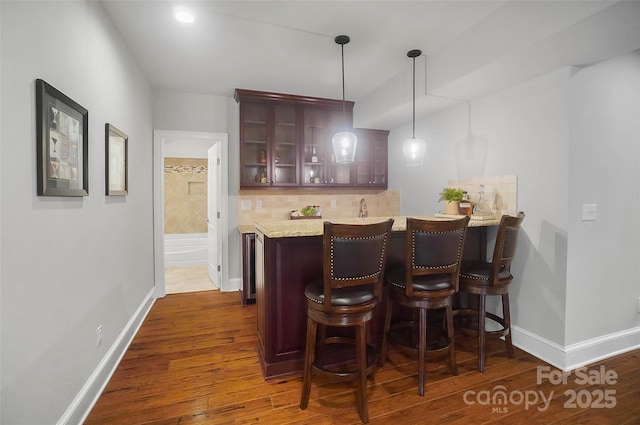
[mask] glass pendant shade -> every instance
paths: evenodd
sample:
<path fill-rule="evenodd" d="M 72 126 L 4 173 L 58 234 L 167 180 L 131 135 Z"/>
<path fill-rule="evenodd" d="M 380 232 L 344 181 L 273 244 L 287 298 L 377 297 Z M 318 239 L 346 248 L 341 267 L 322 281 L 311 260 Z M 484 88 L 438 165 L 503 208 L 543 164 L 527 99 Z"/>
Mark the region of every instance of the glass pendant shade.
<path fill-rule="evenodd" d="M 335 43 L 341 46 L 342 66 L 342 100 L 344 125 L 345 131 L 336 133 L 332 138 L 333 151 L 336 163 L 350 163 L 354 162 L 357 143 L 357 136 L 352 132 L 346 131 L 346 128 L 351 127 L 347 122 L 345 104 L 345 88 L 344 65 L 344 45 L 350 42 L 350 37 L 345 35 L 340 35 L 335 38 Z"/>
<path fill-rule="evenodd" d="M 353 132 L 337 132 L 332 138 L 332 144 L 336 163 L 354 163 L 357 143 L 357 137 Z"/>
<path fill-rule="evenodd" d="M 426 148 L 426 143 L 424 140 L 418 139 L 414 137 L 405 141 L 403 144 L 403 153 L 405 161 L 405 165 L 410 166 L 422 166 L 425 154 Z"/>

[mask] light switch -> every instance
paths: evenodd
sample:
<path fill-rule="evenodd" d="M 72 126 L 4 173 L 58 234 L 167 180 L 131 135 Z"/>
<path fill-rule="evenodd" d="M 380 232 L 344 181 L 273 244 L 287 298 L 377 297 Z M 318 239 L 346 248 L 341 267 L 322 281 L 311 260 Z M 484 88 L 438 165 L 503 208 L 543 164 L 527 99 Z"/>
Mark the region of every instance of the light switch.
<path fill-rule="evenodd" d="M 251 200 L 241 200 L 241 210 L 251 210 Z"/>
<path fill-rule="evenodd" d="M 258 199 L 257 201 L 256 199 L 256 209 L 262 209 L 262 200 Z"/>
<path fill-rule="evenodd" d="M 336 201 L 337 200 L 333 199 L 331 201 L 331 208 L 336 208 Z"/>
<path fill-rule="evenodd" d="M 597 218 L 597 205 L 595 204 L 583 204 L 582 209 L 582 221 L 595 221 Z"/>

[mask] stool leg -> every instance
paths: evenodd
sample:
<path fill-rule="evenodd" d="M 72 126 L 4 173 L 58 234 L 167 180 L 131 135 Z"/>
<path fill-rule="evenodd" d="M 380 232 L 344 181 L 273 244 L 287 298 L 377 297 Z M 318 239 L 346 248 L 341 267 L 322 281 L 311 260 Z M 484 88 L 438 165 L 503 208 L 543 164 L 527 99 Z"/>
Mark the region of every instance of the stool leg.
<path fill-rule="evenodd" d="M 358 372 L 358 388 L 357 392 L 358 396 L 358 407 L 360 418 L 363 423 L 368 423 L 369 419 L 368 415 L 367 398 L 367 381 L 366 368 L 367 364 L 366 355 L 366 328 L 365 324 L 359 324 L 356 329 L 357 362 Z"/>
<path fill-rule="evenodd" d="M 325 356 L 325 344 L 322 342 L 314 353 L 315 358 L 314 361 L 316 365 L 323 368 L 325 364 L 324 360 Z M 316 340 L 323 341 L 326 339 L 327 327 L 323 324 L 317 324 L 316 336 Z"/>
<path fill-rule="evenodd" d="M 514 359 L 514 353 L 513 349 L 511 331 L 510 314 L 509 293 L 502 295 L 503 312 L 503 316 L 505 323 L 505 325 L 508 330 L 507 334 L 505 336 L 507 351 L 509 357 Z"/>
<path fill-rule="evenodd" d="M 372 346 L 371 331 L 368 321 L 364 324 L 365 330 L 366 341 L 365 348 L 365 364 L 368 364 L 368 359 L 367 348 L 368 346 Z M 372 367 L 370 374 L 366 376 L 368 378 L 370 377 L 372 384 L 375 384 L 375 367 Z M 374 359 L 374 364 L 378 362 L 375 361 L 378 359 Z"/>
<path fill-rule="evenodd" d="M 419 308 L 419 340 L 418 344 L 419 348 L 419 370 L 418 374 L 419 384 L 419 395 L 424 397 L 425 389 L 425 353 L 426 349 L 427 329 L 427 310 L 424 308 Z"/>
<path fill-rule="evenodd" d="M 452 305 L 450 304 L 446 306 L 446 313 L 447 333 L 449 340 L 450 345 L 449 346 L 450 366 L 453 374 L 457 375 L 458 373 L 455 355 L 454 331 L 453 320 L 453 314 Z"/>
<path fill-rule="evenodd" d="M 479 295 L 478 318 L 478 370 L 482 372 L 484 371 L 485 361 L 485 330 L 486 308 L 486 295 Z"/>
<path fill-rule="evenodd" d="M 389 299 L 387 299 L 385 321 L 384 325 L 383 338 L 382 342 L 380 355 L 378 361 L 379 366 L 383 366 L 386 361 L 386 358 L 388 346 L 388 334 L 390 330 L 391 319 L 392 313 L 392 301 Z"/>
<path fill-rule="evenodd" d="M 308 317 L 307 324 L 307 334 L 305 350 L 305 358 L 303 374 L 303 388 L 300 406 L 301 409 L 306 409 L 309 400 L 312 374 L 312 366 L 314 355 L 316 337 L 317 327 L 317 323 L 312 319 Z"/>

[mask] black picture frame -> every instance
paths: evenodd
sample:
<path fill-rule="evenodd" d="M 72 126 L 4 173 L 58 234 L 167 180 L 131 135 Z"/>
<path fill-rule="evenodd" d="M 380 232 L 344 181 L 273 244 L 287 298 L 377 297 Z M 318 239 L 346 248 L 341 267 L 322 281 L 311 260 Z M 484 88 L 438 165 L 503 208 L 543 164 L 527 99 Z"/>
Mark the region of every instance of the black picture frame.
<path fill-rule="evenodd" d="M 128 135 L 109 123 L 105 123 L 105 168 L 106 176 L 105 181 L 106 183 L 105 192 L 107 196 L 122 196 L 128 194 Z"/>
<path fill-rule="evenodd" d="M 43 80 L 36 79 L 36 112 L 37 192 L 38 196 L 52 196 L 71 197 L 88 196 L 88 110 Z"/>

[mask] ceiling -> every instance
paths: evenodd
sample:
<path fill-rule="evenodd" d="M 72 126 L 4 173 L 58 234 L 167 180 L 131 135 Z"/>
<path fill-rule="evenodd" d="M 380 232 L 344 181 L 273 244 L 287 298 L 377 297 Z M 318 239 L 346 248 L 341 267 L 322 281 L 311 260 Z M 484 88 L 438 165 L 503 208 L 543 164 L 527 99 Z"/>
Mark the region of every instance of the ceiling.
<path fill-rule="evenodd" d="M 355 101 L 354 119 L 356 126 L 390 129 L 411 121 L 412 63 L 405 53 L 412 49 L 421 49 L 424 55 L 416 60 L 417 116 L 427 115 L 460 103 L 449 98 L 470 100 L 570 65 L 581 66 L 640 48 L 640 1 L 483 1 L 323 1 L 167 1 L 101 0 L 101 4 L 129 48 L 154 89 L 226 96 L 232 96 L 235 88 L 251 89 L 340 99 L 342 95 L 340 46 L 334 43 L 335 35 L 344 34 L 351 36 L 351 42 L 344 46 L 346 99 Z M 178 5 L 188 7 L 197 19 L 191 24 L 182 24 L 173 18 L 173 8 Z"/>

